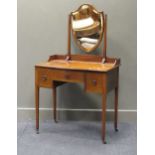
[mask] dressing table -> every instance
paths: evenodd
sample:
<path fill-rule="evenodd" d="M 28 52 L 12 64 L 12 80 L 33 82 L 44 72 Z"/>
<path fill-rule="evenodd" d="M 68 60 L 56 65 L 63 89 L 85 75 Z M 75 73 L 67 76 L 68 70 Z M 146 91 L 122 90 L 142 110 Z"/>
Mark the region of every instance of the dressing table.
<path fill-rule="evenodd" d="M 36 126 L 37 134 L 39 131 L 39 91 L 40 87 L 48 88 L 52 88 L 53 98 L 53 117 L 55 122 L 57 122 L 57 94 L 56 89 L 57 87 L 67 83 L 82 83 L 84 86 L 84 91 L 87 92 L 100 93 L 102 96 L 102 140 L 105 145 L 106 141 L 106 101 L 108 92 L 114 89 L 115 93 L 114 112 L 114 127 L 115 131 L 118 131 L 117 125 L 118 111 L 118 88 L 120 59 L 107 57 L 106 53 L 107 35 L 106 37 L 107 27 L 107 15 L 102 12 L 98 12 L 93 6 L 88 4 L 84 4 L 79 7 L 76 11 L 70 13 L 68 20 L 68 52 L 64 55 L 53 55 L 49 57 L 48 61 L 42 62 L 35 65 L 35 97 L 36 119 Z M 75 54 L 71 54 L 71 33 L 73 37 L 76 44 L 80 49 L 86 53 L 77 55 Z M 91 52 L 98 48 L 98 46 L 103 44 L 103 50 L 101 51 L 101 55 L 92 55 Z"/>

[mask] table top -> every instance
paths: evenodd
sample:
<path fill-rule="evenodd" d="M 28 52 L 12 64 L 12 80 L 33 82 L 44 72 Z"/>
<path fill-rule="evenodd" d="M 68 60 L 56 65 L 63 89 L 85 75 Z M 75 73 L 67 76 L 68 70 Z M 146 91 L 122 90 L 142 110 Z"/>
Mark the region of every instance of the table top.
<path fill-rule="evenodd" d="M 68 60 L 63 60 L 57 59 L 59 60 L 53 60 L 45 62 L 40 63 L 35 66 L 37 67 L 50 68 L 61 69 L 76 70 L 80 70 L 95 71 L 106 72 L 116 67 L 114 64 L 115 63 L 106 63 L 102 64 L 101 62 L 80 61 L 72 60 L 66 61 Z"/>

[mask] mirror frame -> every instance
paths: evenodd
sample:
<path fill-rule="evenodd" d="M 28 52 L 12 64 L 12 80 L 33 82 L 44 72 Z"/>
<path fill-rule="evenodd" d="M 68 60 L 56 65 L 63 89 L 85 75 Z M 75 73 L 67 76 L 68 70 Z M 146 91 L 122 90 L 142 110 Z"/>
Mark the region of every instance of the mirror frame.
<path fill-rule="evenodd" d="M 98 48 L 102 40 L 104 31 L 104 13 L 102 12 L 97 11 L 92 5 L 88 4 L 84 4 L 80 6 L 76 11 L 72 12 L 71 11 L 70 18 L 71 18 L 70 21 L 70 26 L 74 40 L 75 43 L 78 47 L 79 48 L 83 51 L 88 53 L 93 51 Z M 91 10 L 91 13 L 96 14 L 100 19 L 100 28 L 99 37 L 97 42 L 95 46 L 91 48 L 85 48 L 82 46 L 81 45 L 78 41 L 77 38 L 77 34 L 74 30 L 72 24 L 73 16 L 75 16 L 75 14 L 79 14 L 79 16 L 82 14 L 80 14 L 83 10 L 83 8 L 84 6 L 88 6 L 86 7 Z M 91 17 L 91 14 L 90 15 Z"/>

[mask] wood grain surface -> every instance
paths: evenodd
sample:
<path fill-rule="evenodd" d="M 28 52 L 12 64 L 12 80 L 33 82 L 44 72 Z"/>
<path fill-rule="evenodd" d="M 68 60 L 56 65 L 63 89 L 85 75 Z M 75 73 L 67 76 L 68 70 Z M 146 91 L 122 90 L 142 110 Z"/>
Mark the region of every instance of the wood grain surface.
<path fill-rule="evenodd" d="M 68 61 L 64 60 L 52 60 L 48 62 L 43 62 L 36 65 L 38 67 L 44 67 L 51 68 L 64 69 L 79 70 L 83 70 L 98 71 L 104 72 L 105 70 L 105 72 L 110 70 L 115 67 L 114 63 L 105 63 L 103 64 L 99 62 L 90 62 L 78 61 L 72 60 Z"/>

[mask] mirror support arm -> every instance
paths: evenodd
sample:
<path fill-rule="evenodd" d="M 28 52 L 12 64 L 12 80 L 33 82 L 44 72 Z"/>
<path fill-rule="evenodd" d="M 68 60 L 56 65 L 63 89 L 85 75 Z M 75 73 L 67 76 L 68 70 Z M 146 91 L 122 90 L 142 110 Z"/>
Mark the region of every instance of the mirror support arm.
<path fill-rule="evenodd" d="M 71 14 L 69 14 L 68 19 L 68 53 L 66 59 L 67 60 L 69 60 L 71 56 Z"/>
<path fill-rule="evenodd" d="M 106 55 L 107 43 L 107 15 L 106 15 L 103 17 L 104 21 L 103 19 L 104 23 L 103 26 L 104 32 L 103 36 L 104 34 L 103 38 L 104 42 L 103 53 L 102 55 L 103 59 L 106 59 Z"/>

